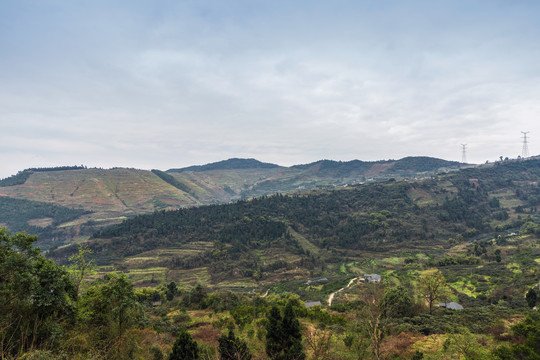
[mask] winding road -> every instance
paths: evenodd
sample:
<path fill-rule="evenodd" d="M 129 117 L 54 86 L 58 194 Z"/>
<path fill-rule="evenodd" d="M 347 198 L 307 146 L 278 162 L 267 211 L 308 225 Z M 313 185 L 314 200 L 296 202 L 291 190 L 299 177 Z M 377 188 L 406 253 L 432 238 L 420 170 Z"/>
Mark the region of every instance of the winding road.
<path fill-rule="evenodd" d="M 340 289 L 335 292 L 330 294 L 328 301 L 328 306 L 330 307 L 334 298 L 335 295 L 340 292 L 347 288 L 348 288 L 352 285 L 355 280 L 359 279 L 359 277 L 358 277 L 351 279 L 347 285 L 347 286 L 344 287 Z"/>

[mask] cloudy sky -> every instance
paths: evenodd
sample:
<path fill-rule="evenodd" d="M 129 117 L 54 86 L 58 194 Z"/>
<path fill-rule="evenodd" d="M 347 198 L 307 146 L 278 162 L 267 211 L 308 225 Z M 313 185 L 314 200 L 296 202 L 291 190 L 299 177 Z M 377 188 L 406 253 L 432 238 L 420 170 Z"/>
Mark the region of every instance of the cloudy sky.
<path fill-rule="evenodd" d="M 92 167 L 126 167 L 167 169 L 222 160 L 233 157 L 253 157 L 263 161 L 287 165 L 311 162 L 319 159 L 352 160 L 396 159 L 411 155 L 431 156 L 461 161 L 461 143 L 467 143 L 467 160 L 478 163 L 497 159 L 500 155 L 514 157 L 521 154 L 521 131 L 528 131 L 530 155 L 540 154 L 540 1 L 449 0 L 445 1 L 369 0 L 216 0 L 126 1 L 1 0 L 0 11 L 0 179 L 25 168 L 82 164 Z"/>

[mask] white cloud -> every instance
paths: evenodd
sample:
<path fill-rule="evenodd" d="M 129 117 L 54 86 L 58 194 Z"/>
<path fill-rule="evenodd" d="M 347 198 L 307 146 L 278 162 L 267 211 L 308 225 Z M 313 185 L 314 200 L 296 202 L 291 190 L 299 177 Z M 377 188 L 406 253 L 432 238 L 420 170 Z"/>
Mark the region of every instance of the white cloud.
<path fill-rule="evenodd" d="M 14 0 L 0 4 L 0 120 L 1 178 L 27 167 L 84 163 L 94 166 L 126 166 L 163 169 L 215 161 L 234 156 L 251 157 L 282 164 L 304 163 L 322 158 L 372 160 L 420 154 L 460 160 L 461 143 L 468 143 L 468 160 L 477 162 L 520 154 L 520 130 L 531 130 L 530 153 L 537 153 L 540 83 L 538 5 L 532 4 L 489 2 L 475 4 L 465 1 L 446 3 L 423 1 L 404 2 L 278 2 L 213 1 L 153 4 L 142 2 L 93 2 L 91 7 L 45 0 L 32 8 Z"/>

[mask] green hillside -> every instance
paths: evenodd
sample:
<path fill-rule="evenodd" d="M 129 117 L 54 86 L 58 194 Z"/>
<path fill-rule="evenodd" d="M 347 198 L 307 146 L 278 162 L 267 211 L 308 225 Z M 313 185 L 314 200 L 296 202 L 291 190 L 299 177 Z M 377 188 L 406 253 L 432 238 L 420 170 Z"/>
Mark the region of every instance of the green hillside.
<path fill-rule="evenodd" d="M 421 181 L 390 181 L 329 190 L 319 190 L 297 195 L 276 195 L 228 204 L 160 212 L 138 216 L 96 233 L 88 243 L 100 263 L 130 270 L 154 268 L 159 276 L 180 281 L 184 275 L 196 271 L 205 282 L 221 286 L 239 284 L 253 287 L 285 280 L 304 279 L 314 274 L 321 275 L 339 273 L 342 264 L 361 262 L 368 258 L 393 258 L 393 253 L 400 254 L 397 261 L 404 261 L 404 254 L 421 252 L 428 258 L 442 256 L 453 247 L 489 239 L 528 228 L 537 229 L 536 207 L 540 204 L 540 190 L 537 184 L 540 173 L 540 160 L 512 162 L 489 167 L 467 169 Z M 68 247 L 55 252 L 54 257 L 60 260 L 67 257 L 72 250 Z"/>
<path fill-rule="evenodd" d="M 457 168 L 457 163 L 437 159 L 417 157 L 395 161 L 365 162 L 360 161 L 340 162 L 326 160 L 301 166 L 283 167 L 250 159 L 232 159 L 210 164 L 185 168 L 167 172 L 156 170 L 151 171 L 121 168 L 107 169 L 88 169 L 83 166 L 70 166 L 51 168 L 36 168 L 24 170 L 13 176 L 0 181 L 0 196 L 13 199 L 27 200 L 47 204 L 80 209 L 90 212 L 65 222 L 52 225 L 51 231 L 38 230 L 40 235 L 39 245 L 45 248 L 67 244 L 84 240 L 94 231 L 136 215 L 150 213 L 157 210 L 182 208 L 212 204 L 218 204 L 276 193 L 297 193 L 316 188 L 331 188 L 342 185 L 385 180 L 392 177 L 399 179 L 429 176 L 440 169 Z M 37 231 L 32 225 L 13 228 L 8 219 L 20 216 L 20 208 L 5 206 L 0 216 L 0 224 L 4 224 L 13 230 Z"/>
<path fill-rule="evenodd" d="M 61 224 L 72 221 L 85 215 L 88 216 L 92 213 L 86 210 L 69 208 L 49 203 L 39 202 L 21 199 L 17 199 L 6 197 L 0 197 L 0 207 L 1 221 L 0 226 L 5 226 L 14 231 L 25 231 L 45 239 L 58 238 L 62 241 L 66 241 L 67 234 L 58 229 Z M 87 232 L 91 234 L 92 229 Z"/>

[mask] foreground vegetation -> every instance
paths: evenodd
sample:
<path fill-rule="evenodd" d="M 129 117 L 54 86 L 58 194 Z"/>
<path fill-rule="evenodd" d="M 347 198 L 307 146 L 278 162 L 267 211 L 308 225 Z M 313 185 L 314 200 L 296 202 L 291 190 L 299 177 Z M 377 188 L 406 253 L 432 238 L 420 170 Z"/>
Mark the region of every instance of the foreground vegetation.
<path fill-rule="evenodd" d="M 534 308 L 538 301 L 538 292 L 533 286 L 523 288 L 523 276 L 538 279 L 538 265 L 525 274 L 513 272 L 514 283 L 506 283 L 503 276 L 498 277 L 499 268 L 488 276 L 481 272 L 463 276 L 460 268 L 447 265 L 448 259 L 441 259 L 441 264 L 405 264 L 382 277 L 384 282 L 372 284 L 356 281 L 347 289 L 338 293 L 332 307 L 320 306 L 306 308 L 303 299 L 287 291 L 268 295 L 211 290 L 200 285 L 193 287 L 178 287 L 174 281 L 151 287 L 136 287 L 124 273 L 110 272 L 100 275 L 88 257 L 89 249 L 82 248 L 71 258 L 69 267 L 61 267 L 43 257 L 33 245 L 37 238 L 20 233 L 13 235 L 0 228 L 0 299 L 5 306 L 0 309 L 0 343 L 3 359 L 337 359 L 537 359 L 540 353 L 540 316 Z M 456 296 L 458 284 L 462 282 L 475 294 L 486 280 L 497 284 L 491 293 L 504 292 L 497 298 Z M 463 311 L 448 310 L 429 303 L 426 299 L 436 302 L 469 299 Z M 529 237 L 521 243 L 538 246 L 538 239 Z M 492 262 L 512 268 L 511 261 Z M 524 257 L 527 252 L 519 251 L 514 255 Z M 418 274 L 417 278 L 407 277 L 412 273 Z"/>

